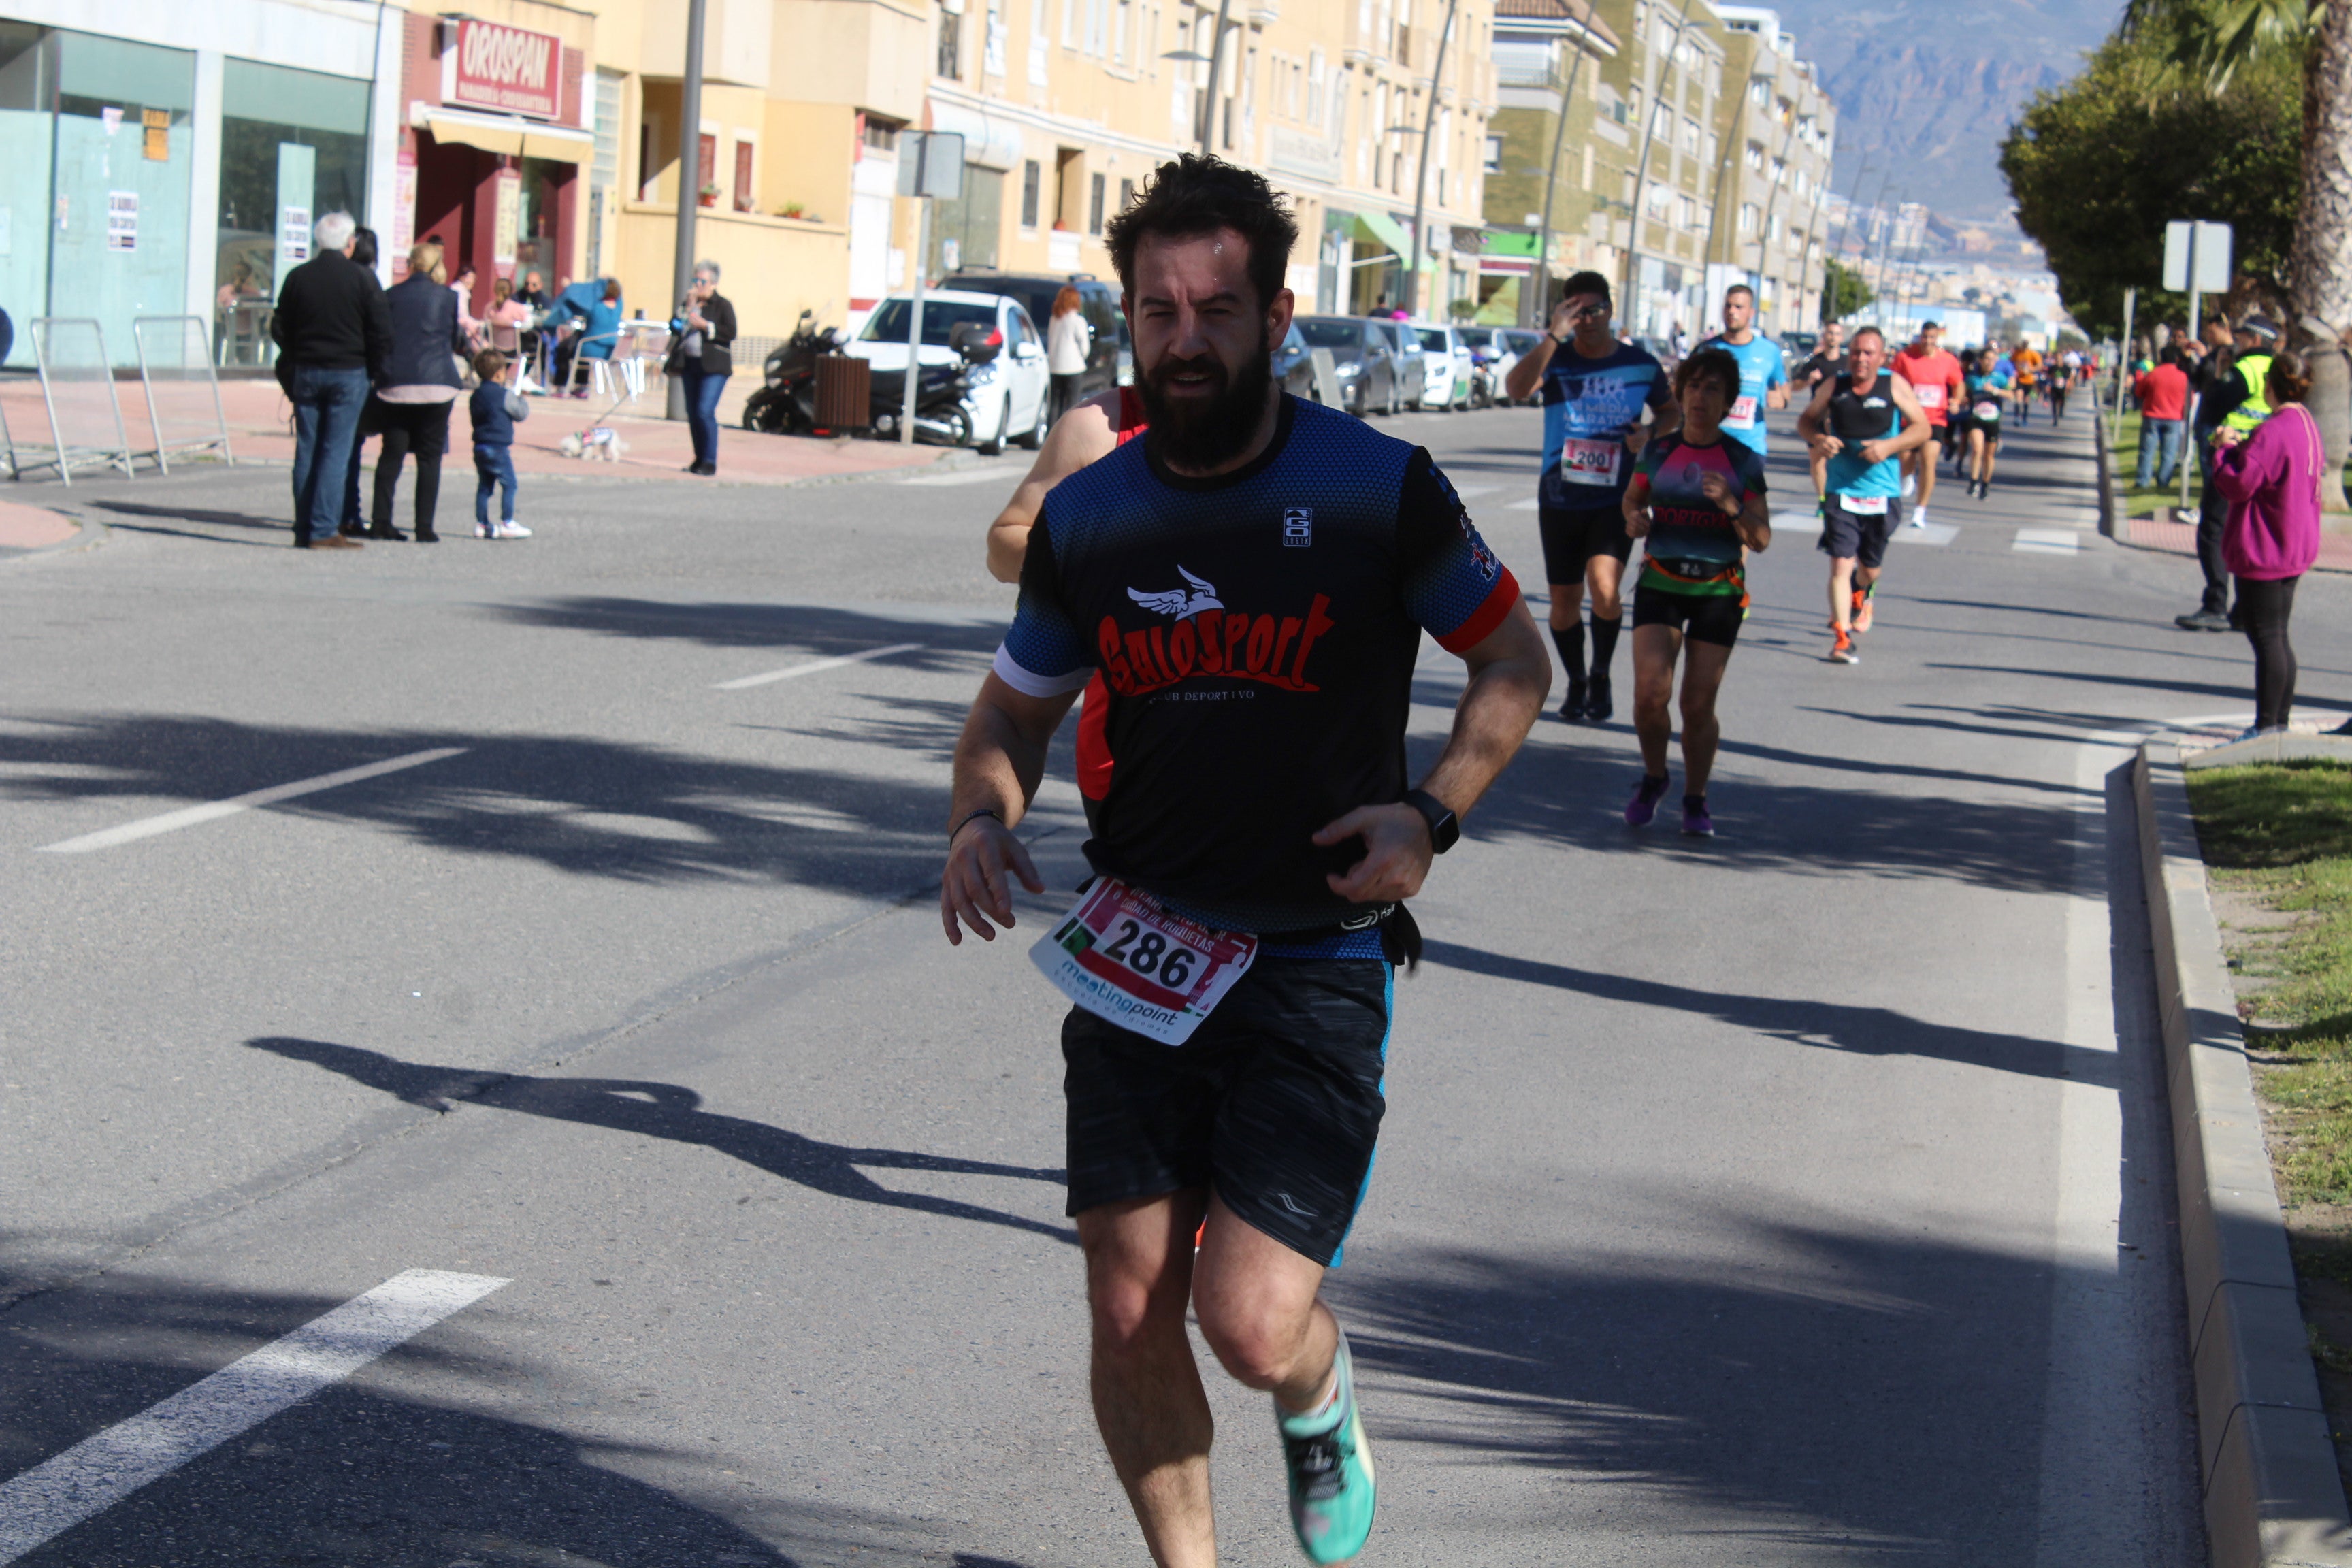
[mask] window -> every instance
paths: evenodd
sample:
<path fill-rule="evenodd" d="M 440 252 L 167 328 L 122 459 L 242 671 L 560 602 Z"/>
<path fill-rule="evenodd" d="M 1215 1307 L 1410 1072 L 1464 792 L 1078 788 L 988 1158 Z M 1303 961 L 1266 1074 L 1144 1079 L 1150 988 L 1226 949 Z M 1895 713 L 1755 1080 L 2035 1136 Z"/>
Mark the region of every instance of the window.
<path fill-rule="evenodd" d="M 734 173 L 732 196 L 732 209 L 740 214 L 753 211 L 755 153 L 755 142 L 739 139 L 734 143 Z"/>
<path fill-rule="evenodd" d="M 1764 167 L 1764 149 L 1760 142 L 1750 141 L 1746 143 L 1745 160 L 1748 168 L 1753 171 L 1761 172 Z"/>
<path fill-rule="evenodd" d="M 1091 174 L 1089 184 L 1087 233 L 1098 236 L 1103 232 L 1105 214 L 1107 176 L 1099 173 Z"/>
<path fill-rule="evenodd" d="M 1758 210 L 1753 204 L 1742 204 L 1738 210 L 1738 232 L 1743 235 L 1754 234 L 1757 225 Z"/>
<path fill-rule="evenodd" d="M 1496 135 L 1485 138 L 1485 155 L 1483 165 L 1485 171 L 1490 173 L 1501 173 L 1504 140 Z"/>
<path fill-rule="evenodd" d="M 698 136 L 698 166 L 695 194 L 702 205 L 709 205 L 715 201 L 718 189 L 718 137 L 705 132 Z"/>
<path fill-rule="evenodd" d="M 1119 210 L 1124 211 L 1134 203 L 1136 189 L 1134 182 L 1129 179 L 1122 179 L 1119 187 Z"/>
<path fill-rule="evenodd" d="M 961 79 L 960 54 L 963 17 L 960 13 L 951 13 L 943 9 L 940 15 L 940 27 L 935 71 L 938 76 L 950 79 Z"/>
<path fill-rule="evenodd" d="M 898 127 L 872 116 L 866 116 L 863 122 L 862 142 L 866 148 L 879 152 L 896 152 Z"/>
<path fill-rule="evenodd" d="M 1026 229 L 1034 229 L 1038 226 L 1041 178 L 1040 163 L 1034 160 L 1027 160 L 1023 166 L 1023 184 L 1020 216 L 1021 226 Z"/>

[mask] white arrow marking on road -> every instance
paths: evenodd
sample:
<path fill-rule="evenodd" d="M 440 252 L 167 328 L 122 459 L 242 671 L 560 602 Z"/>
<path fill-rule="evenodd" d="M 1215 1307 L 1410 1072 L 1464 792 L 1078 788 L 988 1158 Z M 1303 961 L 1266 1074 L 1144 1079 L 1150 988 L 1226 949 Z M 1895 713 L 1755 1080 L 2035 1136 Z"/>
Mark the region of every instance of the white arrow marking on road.
<path fill-rule="evenodd" d="M 2074 530 L 2025 528 L 2017 531 L 2012 544 L 2012 552 L 2073 556 L 2080 550 L 2080 534 Z"/>
<path fill-rule="evenodd" d="M 412 1268 L 152 1406 L 0 1485 L 0 1568 L 17 1560 L 167 1474 L 327 1387 L 510 1281 L 503 1279 Z"/>
<path fill-rule="evenodd" d="M 798 677 L 921 648 L 925 645 L 908 643 L 880 647 L 848 655 L 820 658 L 782 668 L 718 683 L 712 689 L 735 690 Z"/>
<path fill-rule="evenodd" d="M 42 852 L 74 854 L 99 850 L 227 816 L 256 807 L 430 763 L 463 753 L 468 747 L 432 749 L 174 811 L 39 847 Z"/>

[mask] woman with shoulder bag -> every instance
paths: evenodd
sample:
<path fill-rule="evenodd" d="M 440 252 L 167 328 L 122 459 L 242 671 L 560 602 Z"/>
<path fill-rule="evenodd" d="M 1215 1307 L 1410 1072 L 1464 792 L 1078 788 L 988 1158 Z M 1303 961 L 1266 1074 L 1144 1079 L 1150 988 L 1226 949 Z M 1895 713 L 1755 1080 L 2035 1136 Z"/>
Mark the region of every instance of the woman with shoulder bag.
<path fill-rule="evenodd" d="M 2232 619 L 2252 643 L 2255 660 L 2256 713 L 2247 736 L 2286 729 L 2291 716 L 2297 667 L 2288 635 L 2296 584 L 2316 561 L 2321 535 L 2321 486 L 2326 479 L 2325 447 L 2315 418 L 2305 405 L 2313 380 L 2306 361 L 2291 351 L 2274 356 L 2265 380 L 2265 395 L 2273 412 L 2249 433 L 2225 426 L 2214 431 L 2213 483 L 2231 506 L 2221 544 L 2224 560 L 2235 581 L 2236 603 Z"/>
<path fill-rule="evenodd" d="M 414 536 L 418 542 L 437 542 L 435 522 L 442 459 L 446 451 L 449 420 L 461 386 L 454 356 L 464 353 L 467 342 L 455 294 L 448 284 L 441 243 L 428 239 L 411 247 L 408 277 L 385 293 L 393 340 L 383 384 L 377 387 L 368 407 L 370 427 L 381 432 L 382 443 L 375 470 L 370 538 L 397 541 L 408 538 L 392 524 L 392 510 L 404 459 L 413 453 L 416 460 Z"/>
<path fill-rule="evenodd" d="M 677 337 L 664 368 L 682 378 L 695 459 L 684 471 L 706 477 L 715 475 L 719 434 L 717 407 L 732 368 L 731 345 L 738 332 L 732 304 L 716 291 L 721 270 L 716 261 L 703 260 L 695 266 L 691 287 L 670 327 Z"/>

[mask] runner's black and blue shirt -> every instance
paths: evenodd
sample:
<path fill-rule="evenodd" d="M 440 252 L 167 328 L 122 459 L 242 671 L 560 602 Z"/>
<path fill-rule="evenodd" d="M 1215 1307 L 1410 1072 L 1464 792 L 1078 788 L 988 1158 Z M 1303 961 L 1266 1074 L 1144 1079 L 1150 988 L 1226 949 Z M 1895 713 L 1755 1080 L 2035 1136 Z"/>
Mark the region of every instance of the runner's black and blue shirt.
<path fill-rule="evenodd" d="M 1581 356 L 1572 342 L 1557 348 L 1549 363 L 1540 386 L 1546 431 L 1538 497 L 1543 507 L 1562 510 L 1616 509 L 1629 481 L 1634 460 L 1623 443 L 1639 426 L 1644 405 L 1663 415 L 1674 406 L 1667 378 L 1657 359 L 1637 344 L 1613 343 L 1612 352 L 1597 360 Z"/>
<path fill-rule="evenodd" d="M 1399 801 L 1407 784 L 1403 739 L 1422 632 L 1458 654 L 1487 637 L 1518 600 L 1517 584 L 1481 539 L 1455 491 L 1426 453 L 1343 414 L 1286 396 L 1269 449 L 1236 473 L 1202 480 L 1171 474 L 1156 459 L 1150 438 L 1129 444 L 1062 480 L 1047 495 L 1026 553 L 1015 617 L 994 659 L 997 676 L 1033 698 L 1076 692 L 1099 668 L 1109 692 L 1107 733 L 1118 764 L 1085 850 L 1092 866 L 1226 930 L 1303 932 L 1370 912 L 1334 895 L 1325 879 L 1362 858 L 1360 840 L 1318 848 L 1310 836 L 1357 805 Z"/>

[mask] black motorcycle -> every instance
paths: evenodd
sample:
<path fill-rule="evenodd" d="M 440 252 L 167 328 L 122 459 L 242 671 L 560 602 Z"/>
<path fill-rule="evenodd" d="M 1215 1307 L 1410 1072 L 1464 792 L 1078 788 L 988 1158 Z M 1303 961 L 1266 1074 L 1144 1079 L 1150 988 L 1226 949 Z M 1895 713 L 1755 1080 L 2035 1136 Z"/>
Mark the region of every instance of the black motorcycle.
<path fill-rule="evenodd" d="M 800 315 L 793 335 L 769 353 L 763 364 L 763 386 L 748 396 L 740 417 L 743 429 L 762 433 L 806 433 L 814 427 L 814 365 L 819 357 L 840 353 L 845 341 L 838 328 L 814 328 L 814 310 L 804 310 Z"/>
<path fill-rule="evenodd" d="M 920 365 L 915 416 L 916 439 L 961 447 L 971 445 L 974 430 L 968 399 L 972 388 L 971 371 L 997 358 L 1003 344 L 1002 333 L 979 322 L 963 322 L 950 329 L 949 345 L 959 356 L 956 363 Z M 876 368 L 870 374 L 870 406 L 873 435 L 879 439 L 896 439 L 905 407 L 904 371 Z"/>

